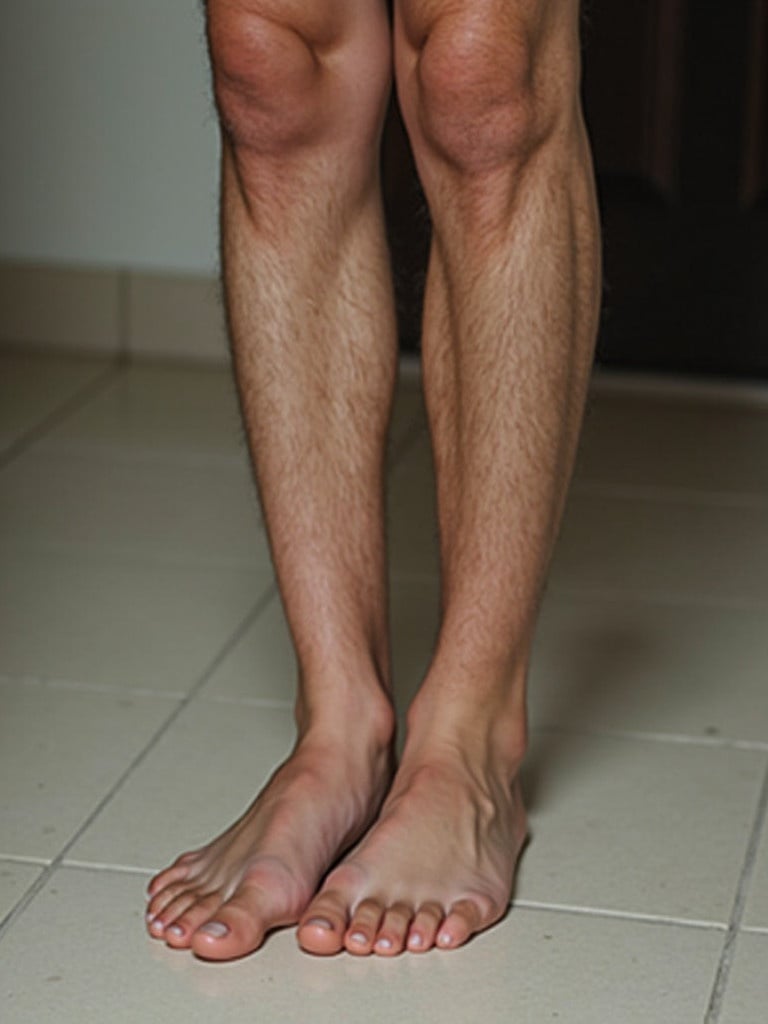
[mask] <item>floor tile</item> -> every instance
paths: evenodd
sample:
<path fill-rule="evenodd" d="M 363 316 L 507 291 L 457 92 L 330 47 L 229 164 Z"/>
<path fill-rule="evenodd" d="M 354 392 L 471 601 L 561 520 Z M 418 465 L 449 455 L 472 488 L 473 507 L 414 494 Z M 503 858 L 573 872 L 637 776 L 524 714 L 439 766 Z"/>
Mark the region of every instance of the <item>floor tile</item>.
<path fill-rule="evenodd" d="M 267 700 L 293 703 L 296 690 L 296 661 L 288 629 L 279 599 L 277 593 L 239 641 L 221 662 L 201 692 L 201 696 L 245 700 Z"/>
<path fill-rule="evenodd" d="M 597 394 L 589 401 L 581 442 L 576 476 L 577 482 L 596 482 L 630 486 L 655 487 L 726 493 L 730 492 L 768 495 L 768 410 L 679 398 Z"/>
<path fill-rule="evenodd" d="M 44 870 L 42 866 L 38 865 L 0 859 L 0 920 L 10 913 L 21 898 Z"/>
<path fill-rule="evenodd" d="M 394 579 L 391 589 L 392 593 L 390 616 L 391 622 L 393 679 L 398 706 L 401 710 L 406 709 L 422 682 L 430 662 L 436 638 L 439 619 L 439 584 L 437 579 Z"/>
<path fill-rule="evenodd" d="M 3 807 L 0 856 L 51 858 L 57 855 L 171 713 L 175 702 L 164 699 L 57 689 L 37 684 L 0 684 L 0 803 Z"/>
<path fill-rule="evenodd" d="M 524 790 L 531 814 L 533 840 L 522 860 L 516 899 L 545 904 L 584 907 L 723 924 L 729 921 L 768 756 L 756 752 L 552 732 L 534 733 L 529 757 L 524 766 Z"/>
<path fill-rule="evenodd" d="M 758 1024 L 765 1020 L 768 1003 L 768 935 L 741 934 L 738 939 L 735 956 L 718 1024 Z"/>
<path fill-rule="evenodd" d="M 390 428 L 390 436 L 391 444 L 395 449 L 420 430 L 426 428 L 426 414 L 421 381 L 407 371 L 399 374 L 395 395 Z"/>
<path fill-rule="evenodd" d="M 80 389 L 103 373 L 108 364 L 106 360 L 95 358 L 70 358 L 59 356 L 25 355 L 20 350 L 0 349 L 0 452 L 44 420 L 74 396 Z"/>
<path fill-rule="evenodd" d="M 484 1024 L 506 1024 L 511 1018 L 522 1024 L 560 1019 L 576 1024 L 619 1019 L 624 1024 L 645 1024 L 649 1021 L 701 1024 L 722 938 L 718 932 L 522 910 L 459 952 L 392 959 L 312 958 L 298 951 L 292 930 L 279 931 L 256 955 L 228 965 L 207 964 L 151 941 L 142 930 L 142 881 L 128 875 L 60 869 L 4 939 L 1 972 L 5 1024 L 49 1024 L 100 1017 L 120 1024 L 160 1018 L 167 1024 L 202 1024 L 214 1018 L 221 1024 L 238 1024 L 253 1017 L 255 1006 L 264 1024 L 300 1024 L 310 1014 L 314 1024 L 337 1024 L 352 1017 L 376 1024 L 403 1019 L 431 1022 L 483 1020 Z"/>
<path fill-rule="evenodd" d="M 768 659 L 765 642 L 765 611 L 724 608 L 601 597 L 592 595 L 564 597 L 551 590 L 545 597 L 537 631 L 529 684 L 531 721 L 536 726 L 643 732 L 717 740 L 737 740 L 768 744 L 768 689 L 765 684 Z M 405 706 L 414 695 L 429 663 L 438 621 L 439 588 L 436 578 L 395 581 L 392 601 L 393 673 L 400 705 Z"/>
<path fill-rule="evenodd" d="M 429 439 L 425 432 L 409 448 L 391 474 L 388 498 L 388 529 L 390 562 L 393 578 L 404 578 L 436 575 L 438 571 L 438 540 L 433 475 Z"/>
<path fill-rule="evenodd" d="M 757 855 L 757 859 L 748 893 L 743 923 L 744 927 L 760 928 L 768 932 L 768 821 L 763 821 L 762 836 Z"/>
<path fill-rule="evenodd" d="M 41 447 L 45 450 L 104 449 L 144 453 L 149 455 L 194 453 L 230 456 L 245 451 L 244 435 L 241 427 L 233 376 L 229 368 L 218 368 L 136 362 L 124 369 L 111 385 L 48 435 Z"/>
<path fill-rule="evenodd" d="M 650 592 L 693 600 L 754 603 L 768 606 L 768 517 L 763 507 L 732 507 L 688 501 L 660 501 L 630 497 L 595 496 L 574 492 L 570 497 L 549 580 L 553 586 L 624 593 Z"/>
<path fill-rule="evenodd" d="M 49 544 L 118 551 L 179 561 L 268 568 L 270 563 L 266 535 L 262 530 L 254 486 L 245 468 L 217 464 L 173 463 L 133 458 L 105 458 L 79 454 L 53 455 L 30 453 L 4 470 L 0 495 L 0 533 L 4 543 Z"/>
<path fill-rule="evenodd" d="M 68 854 L 72 860 L 146 869 L 160 869 L 182 852 L 207 842 L 226 828 L 244 811 L 276 766 L 287 756 L 296 735 L 291 710 L 209 702 L 194 702 L 186 708 L 101 815 Z"/>
<path fill-rule="evenodd" d="M 766 611 L 584 596 L 565 598 L 552 591 L 545 598 L 537 632 L 530 683 L 532 721 L 536 724 L 591 729 L 627 730 L 768 743 L 768 650 L 765 643 Z"/>
<path fill-rule="evenodd" d="M 233 372 L 229 365 L 219 367 L 203 365 L 164 363 L 137 360 L 126 367 L 106 389 L 49 434 L 40 446 L 44 450 L 118 450 L 158 457 L 174 454 L 196 453 L 229 457 L 246 454 L 245 434 L 240 415 Z M 394 403 L 391 428 L 392 443 L 397 446 L 425 421 L 420 381 L 404 373 L 399 380 Z"/>
<path fill-rule="evenodd" d="M 202 697 L 293 702 L 295 697 L 297 669 L 292 644 L 280 602 L 276 596 L 217 668 L 201 692 Z M 391 585 L 391 616 L 393 672 L 399 707 L 403 711 L 423 679 L 433 645 L 437 615 L 437 584 L 432 581 L 394 580 Z"/>
<path fill-rule="evenodd" d="M 68 680 L 82 683 L 177 693 L 189 690 L 271 584 L 265 573 L 164 565 L 134 559 L 73 557 L 54 552 L 3 551 L 0 576 L 0 675 Z"/>

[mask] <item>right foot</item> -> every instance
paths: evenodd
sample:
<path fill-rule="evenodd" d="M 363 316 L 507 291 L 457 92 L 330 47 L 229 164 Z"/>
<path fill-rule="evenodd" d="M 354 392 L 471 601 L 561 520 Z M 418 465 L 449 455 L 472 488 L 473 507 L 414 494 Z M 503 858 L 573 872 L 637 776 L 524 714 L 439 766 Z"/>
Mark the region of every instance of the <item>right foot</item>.
<path fill-rule="evenodd" d="M 175 948 L 188 948 L 205 959 L 226 960 L 246 955 L 260 946 L 269 930 L 296 923 L 314 895 L 322 877 L 345 850 L 358 840 L 375 818 L 392 777 L 391 710 L 387 708 L 368 729 L 362 723 L 364 714 L 346 727 L 305 729 L 290 758 L 278 769 L 245 814 L 228 830 L 204 848 L 181 855 L 172 865 L 154 877 L 149 886 L 147 925 L 150 935 Z"/>

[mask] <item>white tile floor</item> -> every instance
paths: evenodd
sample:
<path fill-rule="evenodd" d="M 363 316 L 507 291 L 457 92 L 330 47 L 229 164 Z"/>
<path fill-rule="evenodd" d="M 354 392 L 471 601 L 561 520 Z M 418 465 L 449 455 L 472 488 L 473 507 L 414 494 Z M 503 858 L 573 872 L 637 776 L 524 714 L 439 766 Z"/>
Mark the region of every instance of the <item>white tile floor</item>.
<path fill-rule="evenodd" d="M 0 1013 L 4 1024 L 89 1021 L 242 1022 L 434 1021 L 759 1024 L 768 1018 L 768 677 L 768 405 L 597 391 L 592 400 L 573 489 L 541 619 L 532 674 L 533 741 L 525 778 L 535 836 L 522 862 L 513 910 L 502 924 L 457 953 L 394 960 L 313 959 L 298 952 L 290 930 L 271 937 L 262 951 L 236 964 L 213 966 L 153 943 L 142 930 L 143 888 L 151 870 L 220 829 L 239 811 L 290 744 L 293 663 L 246 463 L 231 381 L 224 370 L 5 354 L 0 357 Z M 398 692 L 403 704 L 417 685 L 435 630 L 437 593 L 427 437 L 415 383 L 400 394 L 390 461 L 394 644 Z"/>

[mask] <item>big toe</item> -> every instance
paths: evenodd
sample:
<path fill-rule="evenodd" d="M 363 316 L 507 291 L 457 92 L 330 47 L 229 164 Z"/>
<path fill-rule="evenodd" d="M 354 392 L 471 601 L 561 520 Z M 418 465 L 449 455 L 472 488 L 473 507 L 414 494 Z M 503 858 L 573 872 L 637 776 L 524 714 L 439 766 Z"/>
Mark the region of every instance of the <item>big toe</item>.
<path fill-rule="evenodd" d="M 348 921 L 347 902 L 341 894 L 329 891 L 319 894 L 312 902 L 302 917 L 297 933 L 298 944 L 306 951 L 318 955 L 332 955 L 341 951 L 344 945 L 344 937 Z"/>
<path fill-rule="evenodd" d="M 240 891 L 220 907 L 213 917 L 200 926 L 191 937 L 190 946 L 194 953 L 201 958 L 211 960 L 231 960 L 247 955 L 260 947 L 270 929 L 295 922 L 295 917 L 276 905 L 270 895 L 255 887 L 250 887 Z"/>

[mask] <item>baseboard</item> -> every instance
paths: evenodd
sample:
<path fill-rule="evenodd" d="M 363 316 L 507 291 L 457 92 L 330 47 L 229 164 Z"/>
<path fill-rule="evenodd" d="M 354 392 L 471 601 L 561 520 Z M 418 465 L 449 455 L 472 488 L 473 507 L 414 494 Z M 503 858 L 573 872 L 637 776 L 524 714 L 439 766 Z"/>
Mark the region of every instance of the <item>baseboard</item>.
<path fill-rule="evenodd" d="M 228 359 L 225 322 L 215 276 L 7 262 L 0 262 L 0 343 L 74 352 L 224 362 Z"/>

